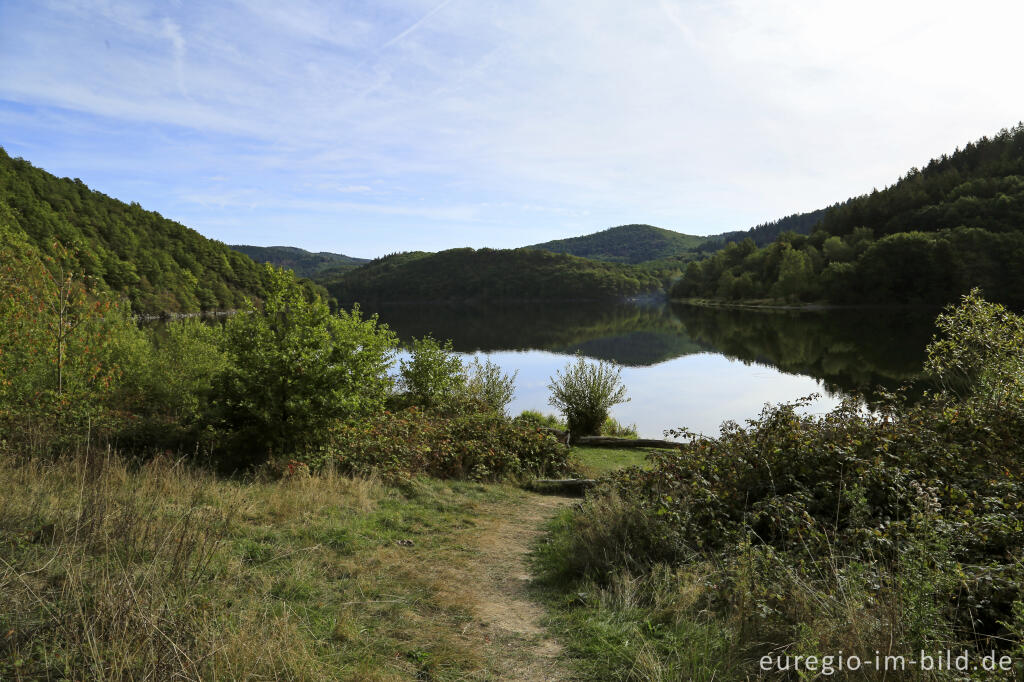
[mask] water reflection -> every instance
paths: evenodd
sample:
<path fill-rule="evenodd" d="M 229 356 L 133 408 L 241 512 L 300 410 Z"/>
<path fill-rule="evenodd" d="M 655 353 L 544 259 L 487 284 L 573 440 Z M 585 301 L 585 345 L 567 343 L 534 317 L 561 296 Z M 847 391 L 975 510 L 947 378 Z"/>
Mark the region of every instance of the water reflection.
<path fill-rule="evenodd" d="M 937 310 L 891 310 L 771 311 L 703 308 L 679 305 L 546 304 L 497 307 L 429 305 L 398 305 L 366 307 L 366 312 L 378 314 L 406 342 L 429 333 L 440 339 L 451 339 L 457 352 L 486 355 L 508 372 L 518 372 L 514 413 L 529 408 L 547 412 L 548 381 L 576 353 L 621 364 L 632 401 L 611 411 L 619 421 L 636 424 L 642 436 L 658 437 L 668 428 L 682 427 L 713 435 L 724 420 L 742 421 L 757 416 L 765 402 L 787 401 L 816 392 L 823 395 L 807 411 L 826 412 L 845 394 L 870 394 L 877 385 L 890 389 L 909 382 L 920 390 L 920 369 Z"/>
<path fill-rule="evenodd" d="M 440 339 L 452 339 L 455 349 L 465 353 L 517 350 L 543 350 L 561 354 L 581 353 L 588 357 L 616 362 L 629 367 L 648 367 L 688 355 L 710 353 L 745 362 L 769 366 L 785 373 L 808 376 L 821 380 L 826 391 L 846 393 L 868 391 L 879 385 L 890 389 L 918 379 L 926 345 L 931 337 L 936 311 L 923 309 L 865 309 L 802 311 L 748 310 L 672 305 L 547 305 L 539 306 L 484 307 L 429 305 L 408 305 L 373 308 L 405 341 L 429 333 Z"/>

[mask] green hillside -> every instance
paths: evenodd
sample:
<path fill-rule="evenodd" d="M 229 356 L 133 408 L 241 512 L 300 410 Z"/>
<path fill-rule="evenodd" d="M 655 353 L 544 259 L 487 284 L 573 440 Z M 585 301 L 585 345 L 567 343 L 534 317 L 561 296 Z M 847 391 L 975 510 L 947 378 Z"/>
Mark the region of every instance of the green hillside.
<path fill-rule="evenodd" d="M 835 303 L 948 303 L 973 287 L 980 287 L 990 299 L 1016 306 L 1024 306 L 1024 152 L 1024 125 L 1019 125 L 932 160 L 923 169 L 913 168 L 893 185 L 828 208 L 817 227 L 809 236 L 787 233 L 761 249 L 751 240 L 732 244 L 703 261 L 691 264 L 672 290 L 673 297 Z"/>
<path fill-rule="evenodd" d="M 237 308 L 246 296 L 262 297 L 266 274 L 252 259 L 159 214 L 91 190 L 79 179 L 59 178 L 19 158 L 12 158 L 0 147 L 0 209 L 0 218 L 10 222 L 9 227 L 22 234 L 44 254 L 54 255 L 57 241 L 73 253 L 72 267 L 85 275 L 93 288 L 120 293 L 130 299 L 134 312 L 149 314 Z"/>
<path fill-rule="evenodd" d="M 648 225 L 630 224 L 611 228 L 585 236 L 556 240 L 534 245 L 527 248 L 566 254 L 603 261 L 634 264 L 648 261 L 671 258 L 692 251 L 700 246 L 707 238 L 684 234 Z"/>
<path fill-rule="evenodd" d="M 283 267 L 293 270 L 299 277 L 310 277 L 329 269 L 351 269 L 369 261 L 368 260 L 329 252 L 311 252 L 296 247 L 282 246 L 263 247 L 248 245 L 229 245 L 230 248 L 246 255 L 257 263 L 268 262 L 277 267 Z"/>
<path fill-rule="evenodd" d="M 428 254 L 422 252 L 388 255 L 348 272 L 328 271 L 315 278 L 341 303 L 364 302 L 565 300 L 603 300 L 640 295 L 661 290 L 661 283 L 657 278 L 626 265 L 607 263 L 531 249 L 503 250 L 462 248 Z"/>
<path fill-rule="evenodd" d="M 824 208 L 809 212 L 793 214 L 773 221 L 762 223 L 747 230 L 732 231 L 707 237 L 705 242 L 701 247 L 701 251 L 715 251 L 720 249 L 730 242 L 740 242 L 747 238 L 751 238 L 757 246 L 764 246 L 774 241 L 782 234 L 786 232 L 793 232 L 799 234 L 810 234 L 820 223 L 828 209 Z"/>

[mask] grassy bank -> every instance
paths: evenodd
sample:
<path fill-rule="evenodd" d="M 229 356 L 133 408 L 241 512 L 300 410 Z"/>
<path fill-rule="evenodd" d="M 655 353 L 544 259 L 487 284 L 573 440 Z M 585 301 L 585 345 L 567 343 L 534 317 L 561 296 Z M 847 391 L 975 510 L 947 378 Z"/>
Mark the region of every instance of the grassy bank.
<path fill-rule="evenodd" d="M 533 660 L 541 633 L 507 631 L 489 622 L 500 611 L 487 590 L 517 600 L 507 581 L 517 576 L 515 542 L 506 525 L 520 521 L 527 540 L 550 515 L 544 499 L 513 486 L 417 478 L 399 490 L 371 479 L 340 476 L 328 470 L 314 476 L 298 473 L 279 480 L 229 479 L 162 457 L 137 468 L 110 454 L 45 463 L 19 461 L 10 454 L 0 458 L 0 674 L 0 679 L 301 679 L 305 680 L 518 679 L 525 661 Z M 591 448 L 577 454 L 581 466 L 607 469 L 639 459 L 636 451 L 613 452 Z M 531 608 L 527 596 L 507 607 L 517 613 Z"/>
<path fill-rule="evenodd" d="M 140 679 L 144 677 L 198 679 L 427 679 L 485 678 L 493 663 L 486 658 L 487 633 L 477 625 L 453 575 L 475 560 L 474 533 L 489 518 L 524 504 L 524 493 L 511 487 L 418 479 L 403 493 L 370 481 L 333 475 L 299 476 L 279 481 L 230 481 L 161 459 L 134 471 L 115 459 L 20 465 L 0 458 L 0 583 L 5 598 L 0 604 L 0 679 Z"/>

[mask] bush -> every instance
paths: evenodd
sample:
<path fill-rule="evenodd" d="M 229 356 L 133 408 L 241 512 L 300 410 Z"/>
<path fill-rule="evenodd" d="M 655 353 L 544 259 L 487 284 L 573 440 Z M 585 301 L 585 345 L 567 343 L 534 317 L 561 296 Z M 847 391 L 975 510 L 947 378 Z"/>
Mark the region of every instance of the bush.
<path fill-rule="evenodd" d="M 229 468 L 241 468 L 260 463 L 269 458 L 296 458 L 318 463 L 329 440 L 330 427 L 340 420 L 358 419 L 383 409 L 393 383 L 388 373 L 397 343 L 394 334 L 374 318 L 363 319 L 358 308 L 332 315 L 323 300 L 307 301 L 306 294 L 291 272 L 267 266 L 268 294 L 262 309 L 250 302 L 248 311 L 231 317 L 225 326 L 224 337 L 228 366 L 215 383 L 215 406 L 218 412 L 218 424 L 229 434 L 230 455 L 222 462 Z"/>
<path fill-rule="evenodd" d="M 554 428 L 560 430 L 566 430 L 566 423 L 553 414 L 543 414 L 539 411 L 527 409 L 523 411 L 515 420 L 535 428 L 540 427 Z"/>
<path fill-rule="evenodd" d="M 4 294 L 0 299 L 0 439 L 18 443 L 23 453 L 54 453 L 111 435 L 123 418 L 118 399 L 126 372 L 143 363 L 138 356 L 146 350 L 145 340 L 125 306 L 110 296 L 90 291 L 89 279 L 75 267 L 73 254 L 57 244 L 53 245 L 54 256 L 44 256 L 3 226 L 4 215 L 0 214 L 0 282 Z"/>
<path fill-rule="evenodd" d="M 497 364 L 493 363 L 487 358 L 482 364 L 477 357 L 472 362 L 467 368 L 468 372 L 465 387 L 465 392 L 468 400 L 485 406 L 489 409 L 500 414 L 504 414 L 507 407 L 514 397 L 515 389 L 515 380 L 518 370 L 511 375 L 505 374 Z"/>
<path fill-rule="evenodd" d="M 392 482 L 402 482 L 414 475 L 423 474 L 444 479 L 498 480 L 516 478 L 525 474 L 550 475 L 565 473 L 568 469 L 568 449 L 555 439 L 518 424 L 494 412 L 447 415 L 411 407 L 398 412 L 383 412 L 359 423 L 338 428 L 331 445 L 339 468 L 350 473 L 377 473 Z"/>
<path fill-rule="evenodd" d="M 210 416 L 210 403 L 215 382 L 227 369 L 229 360 L 225 349 L 222 326 L 195 318 L 187 318 L 169 322 L 164 328 L 151 332 L 138 349 L 139 360 L 125 376 L 119 401 L 132 414 L 118 436 L 119 445 L 137 450 L 193 450 L 206 439 L 205 422 Z"/>
<path fill-rule="evenodd" d="M 605 420 L 601 427 L 601 435 L 613 437 L 634 439 L 638 438 L 638 432 L 635 424 L 627 425 L 622 424 L 609 415 Z"/>
<path fill-rule="evenodd" d="M 592 363 L 578 356 L 576 360 L 557 373 L 548 386 L 551 393 L 548 403 L 563 413 L 572 438 L 591 435 L 598 435 L 611 407 L 629 400 L 626 396 L 626 388 L 621 381 L 621 369 L 611 364 L 600 361 Z"/>
<path fill-rule="evenodd" d="M 450 406 L 465 392 L 467 377 L 461 358 L 452 350 L 452 343 L 449 339 L 443 344 L 438 343 L 432 336 L 428 335 L 418 339 L 413 338 L 409 359 L 400 360 L 399 388 L 404 391 L 410 403 L 428 408 L 436 408 Z"/>
<path fill-rule="evenodd" d="M 925 369 L 948 391 L 963 397 L 973 395 L 992 402 L 1001 402 L 1012 399 L 1020 400 L 1024 392 L 1024 319 L 1011 313 L 1001 305 L 990 303 L 982 299 L 978 288 L 963 297 L 960 306 L 949 308 L 937 318 L 938 335 L 929 347 Z"/>

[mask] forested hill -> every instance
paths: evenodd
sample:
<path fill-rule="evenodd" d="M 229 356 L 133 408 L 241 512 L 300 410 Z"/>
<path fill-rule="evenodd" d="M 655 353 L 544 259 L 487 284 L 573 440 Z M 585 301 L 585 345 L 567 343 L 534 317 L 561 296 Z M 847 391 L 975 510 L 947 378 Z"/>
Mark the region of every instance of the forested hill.
<path fill-rule="evenodd" d="M 774 241 L 782 234 L 786 232 L 793 232 L 799 234 L 810 234 L 820 223 L 828 209 L 824 208 L 809 212 L 793 214 L 783 218 L 760 224 L 747 230 L 740 230 L 709 236 L 701 247 L 702 251 L 715 251 L 720 249 L 730 242 L 740 242 L 747 238 L 751 238 L 757 246 L 764 246 Z"/>
<path fill-rule="evenodd" d="M 502 250 L 462 248 L 431 254 L 419 252 L 389 255 L 347 272 L 327 271 L 314 280 L 325 286 L 330 294 L 344 305 L 354 302 L 397 302 L 450 301 L 604 300 L 640 295 L 661 290 L 661 283 L 657 278 L 630 266 L 597 261 L 531 249 Z"/>
<path fill-rule="evenodd" d="M 705 241 L 706 237 L 688 235 L 648 225 L 630 224 L 611 228 L 585 236 L 551 241 L 530 246 L 526 248 L 573 255 L 597 260 L 632 264 L 675 257 L 694 250 Z"/>
<path fill-rule="evenodd" d="M 0 212 L 13 223 L 10 227 L 27 235 L 28 241 L 45 254 L 53 255 L 56 241 L 72 252 L 73 267 L 86 275 L 94 288 L 121 293 L 130 299 L 136 313 L 189 312 L 211 309 L 232 309 L 240 306 L 245 296 L 262 297 L 266 273 L 252 259 L 159 214 L 90 189 L 78 179 L 59 178 L 19 158 L 12 158 L 0 147 L 0 202 L 12 210 Z"/>
<path fill-rule="evenodd" d="M 823 301 L 833 303 L 948 303 L 973 287 L 980 287 L 989 299 L 1024 308 L 1024 176 L 1024 125 L 1019 125 L 930 161 L 923 169 L 913 168 L 893 185 L 829 208 L 811 236 L 784 234 L 763 249 L 750 240 L 732 244 L 703 261 L 691 264 L 672 290 L 673 297 L 737 300 Z"/>
<path fill-rule="evenodd" d="M 310 252 L 296 247 L 280 246 L 265 247 L 246 245 L 230 245 L 230 248 L 246 255 L 258 263 L 268 262 L 277 267 L 282 267 L 293 270 L 299 277 L 310 277 L 329 269 L 351 269 L 367 262 L 369 260 L 328 252 Z"/>

